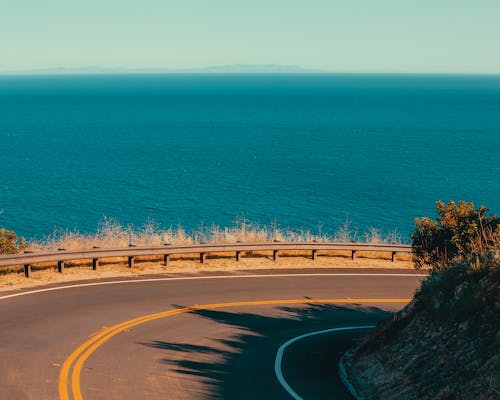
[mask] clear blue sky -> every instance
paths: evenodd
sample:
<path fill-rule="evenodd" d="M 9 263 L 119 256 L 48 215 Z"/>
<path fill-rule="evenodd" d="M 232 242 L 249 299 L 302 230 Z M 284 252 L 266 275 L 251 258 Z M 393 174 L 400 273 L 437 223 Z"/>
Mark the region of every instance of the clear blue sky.
<path fill-rule="evenodd" d="M 340 72 L 428 72 L 451 73 L 500 73 L 500 0 L 247 0 L 133 0 L 0 0 L 0 71 L 44 68 L 90 66 L 137 68 L 190 68 L 227 64 L 289 64 Z"/>

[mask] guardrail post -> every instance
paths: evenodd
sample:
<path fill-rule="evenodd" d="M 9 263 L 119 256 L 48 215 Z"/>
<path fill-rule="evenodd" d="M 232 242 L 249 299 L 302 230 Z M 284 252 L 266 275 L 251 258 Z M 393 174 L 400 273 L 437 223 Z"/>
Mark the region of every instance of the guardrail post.
<path fill-rule="evenodd" d="M 356 251 L 354 250 L 352 250 L 351 257 L 353 261 L 356 257 Z"/>
<path fill-rule="evenodd" d="M 312 252 L 312 260 L 315 261 L 317 256 L 317 250 L 313 249 Z"/>
<path fill-rule="evenodd" d="M 278 258 L 278 250 L 273 250 L 273 261 L 276 261 Z"/>
<path fill-rule="evenodd" d="M 169 265 L 168 264 L 170 260 L 170 256 L 169 254 L 165 254 L 163 258 L 164 260 L 163 264 L 164 264 L 165 267 Z"/>
<path fill-rule="evenodd" d="M 30 277 L 31 269 L 31 265 L 29 264 L 24 264 L 24 271 L 25 277 L 29 278 Z"/>
<path fill-rule="evenodd" d="M 128 266 L 129 268 L 133 268 L 134 264 L 134 256 L 128 256 Z"/>
<path fill-rule="evenodd" d="M 395 262 L 396 254 L 396 252 L 392 252 L 391 259 L 392 262 Z"/>
<path fill-rule="evenodd" d="M 241 253 L 240 251 L 236 251 L 236 261 L 240 261 L 241 257 Z"/>
<path fill-rule="evenodd" d="M 206 257 L 205 253 L 200 253 L 200 263 L 203 263 L 201 264 L 205 263 Z"/>
<path fill-rule="evenodd" d="M 64 261 L 60 260 L 57 263 L 57 269 L 59 273 L 62 273 L 64 268 Z M 63 248 L 58 248 L 58 251 L 64 251 L 67 249 Z"/>
<path fill-rule="evenodd" d="M 64 269 L 65 263 L 64 265 L 64 261 L 60 260 L 57 263 L 57 269 L 59 273 L 62 273 Z"/>

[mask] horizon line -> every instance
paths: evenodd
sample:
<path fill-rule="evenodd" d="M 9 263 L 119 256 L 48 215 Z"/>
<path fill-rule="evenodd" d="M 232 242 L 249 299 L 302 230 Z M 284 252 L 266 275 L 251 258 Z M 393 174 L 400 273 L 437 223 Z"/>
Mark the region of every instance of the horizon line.
<path fill-rule="evenodd" d="M 164 67 L 140 68 L 118 67 L 106 67 L 95 65 L 78 66 L 72 67 L 61 66 L 26 69 L 0 70 L 0 76 L 50 76 L 91 75 L 181 75 L 185 74 L 196 75 L 237 75 L 242 74 L 267 75 L 284 75 L 288 74 L 317 75 L 335 74 L 342 75 L 462 75 L 485 76 L 495 76 L 500 75 L 500 71 L 380 71 L 370 71 L 326 70 L 318 68 L 311 68 L 290 64 L 221 64 L 201 67 L 192 67 L 172 68 Z"/>
<path fill-rule="evenodd" d="M 408 71 L 403 72 L 381 71 L 358 71 L 354 72 L 342 71 L 322 71 L 318 72 L 306 71 L 282 71 L 284 72 L 270 71 L 253 72 L 249 71 L 234 71 L 236 72 L 224 71 L 211 72 L 209 71 L 181 71 L 177 72 L 169 71 L 146 71 L 94 72 L 64 72 L 60 73 L 56 72 L 28 72 L 18 71 L 6 72 L 0 71 L 0 77 L 18 77 L 51 76 L 55 77 L 74 76 L 135 76 L 148 75 L 152 76 L 167 75 L 224 75 L 228 76 L 247 75 L 372 75 L 427 76 L 479 76 L 500 77 L 500 72 L 430 72 Z"/>

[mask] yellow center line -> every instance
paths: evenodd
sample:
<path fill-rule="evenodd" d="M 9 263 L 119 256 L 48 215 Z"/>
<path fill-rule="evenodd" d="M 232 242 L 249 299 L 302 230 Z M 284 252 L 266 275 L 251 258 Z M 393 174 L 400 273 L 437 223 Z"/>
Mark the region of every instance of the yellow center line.
<path fill-rule="evenodd" d="M 412 300 L 408 298 L 400 299 L 360 298 L 341 298 L 337 299 L 306 299 L 274 300 L 233 302 L 198 305 L 182 308 L 169 310 L 139 317 L 120 323 L 105 329 L 90 338 L 76 349 L 71 354 L 65 361 L 60 371 L 58 386 L 60 400 L 69 400 L 70 396 L 68 388 L 69 375 L 72 367 L 71 381 L 70 384 L 74 400 L 83 400 L 80 385 L 80 381 L 81 371 L 84 363 L 94 351 L 117 334 L 135 326 L 158 319 L 199 310 L 218 309 L 218 308 L 248 306 L 267 305 L 310 304 L 321 303 L 325 304 L 340 303 L 344 304 L 361 303 L 407 303 Z"/>

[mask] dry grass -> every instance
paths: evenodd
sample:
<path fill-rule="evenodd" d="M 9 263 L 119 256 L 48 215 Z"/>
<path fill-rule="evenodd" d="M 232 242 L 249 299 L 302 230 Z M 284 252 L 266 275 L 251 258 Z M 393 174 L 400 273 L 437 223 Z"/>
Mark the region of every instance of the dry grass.
<path fill-rule="evenodd" d="M 317 261 L 310 260 L 310 252 L 298 251 L 279 252 L 279 258 L 276 262 L 272 261 L 272 252 L 242 252 L 242 259 L 239 263 L 234 260 L 234 254 L 226 253 L 210 253 L 205 264 L 199 264 L 199 254 L 172 255 L 168 268 L 162 267 L 162 258 L 153 256 L 138 257 L 134 269 L 127 268 L 126 258 L 101 259 L 98 271 L 92 271 L 88 260 L 72 261 L 67 263 L 63 274 L 57 273 L 54 264 L 50 263 L 32 265 L 32 272 L 30 280 L 25 278 L 21 267 L 3 268 L 0 272 L 0 291 L 29 287 L 51 283 L 111 277 L 122 277 L 163 273 L 197 273 L 201 271 L 235 271 L 244 269 L 317 268 L 345 267 L 412 268 L 411 255 L 397 254 L 397 262 L 391 262 L 391 253 L 357 251 L 355 260 L 351 260 L 351 251 L 319 251 Z M 332 241 L 341 242 L 362 241 L 370 243 L 400 243 L 401 239 L 396 231 L 385 234 L 380 229 L 370 228 L 361 235 L 353 229 L 348 221 L 338 228 L 333 235 L 279 228 L 274 222 L 271 226 L 261 226 L 240 218 L 233 227 L 222 228 L 215 226 L 201 226 L 196 230 L 189 233 L 181 227 L 162 229 L 152 221 L 139 228 L 125 227 L 112 219 L 104 218 L 99 225 L 97 231 L 92 234 L 83 234 L 76 231 L 58 231 L 40 240 L 28 242 L 29 251 L 87 249 L 97 246 L 101 248 L 126 247 L 132 244 L 139 246 L 160 246 L 165 243 L 178 244 L 256 242 L 279 241 L 302 242 L 323 242 Z"/>
<path fill-rule="evenodd" d="M 237 220 L 234 226 L 222 228 L 216 225 L 208 226 L 201 225 L 194 231 L 188 232 L 181 227 L 165 229 L 161 229 L 155 222 L 149 222 L 138 229 L 131 226 L 126 227 L 109 218 L 104 218 L 99 224 L 96 232 L 91 234 L 84 234 L 77 231 L 56 231 L 43 239 L 29 242 L 27 247 L 31 251 L 54 250 L 62 248 L 69 250 L 74 249 L 87 249 L 97 246 L 102 248 L 125 247 L 131 244 L 139 246 L 159 246 L 165 243 L 178 244 L 256 242 L 265 242 L 273 240 L 295 242 L 326 242 L 331 241 L 342 242 L 361 241 L 369 243 L 401 243 L 402 239 L 396 230 L 386 233 L 379 229 L 370 227 L 362 235 L 352 227 L 349 221 L 334 230 L 334 234 L 313 233 L 307 230 L 282 229 L 275 222 L 268 226 L 251 223 L 244 219 Z"/>

